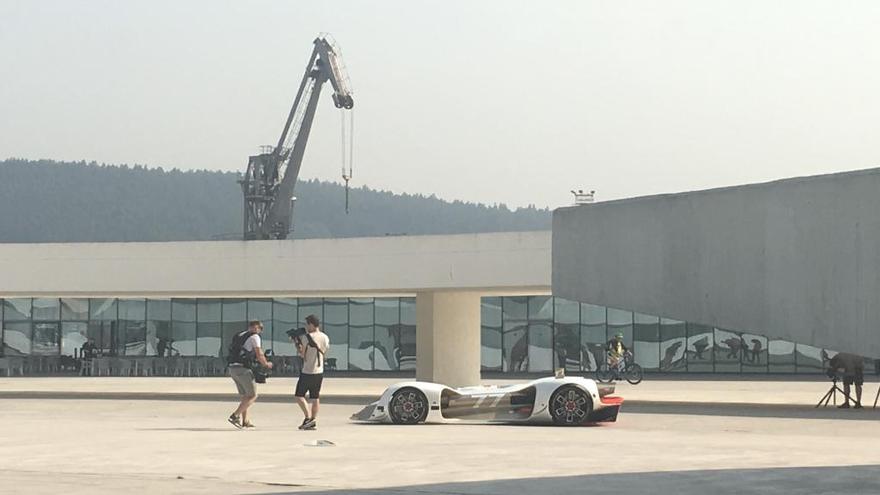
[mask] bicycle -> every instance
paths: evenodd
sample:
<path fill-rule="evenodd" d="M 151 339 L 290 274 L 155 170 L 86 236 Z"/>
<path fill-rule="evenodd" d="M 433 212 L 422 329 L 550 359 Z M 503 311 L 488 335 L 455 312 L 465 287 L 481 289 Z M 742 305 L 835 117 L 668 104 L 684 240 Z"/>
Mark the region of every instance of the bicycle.
<path fill-rule="evenodd" d="M 602 383 L 611 383 L 612 381 L 624 379 L 629 383 L 633 385 L 639 384 L 643 378 L 643 371 L 640 365 L 633 362 L 633 356 L 631 352 L 627 352 L 624 356 L 614 367 L 610 367 L 607 361 L 599 368 L 595 371 L 596 380 Z"/>

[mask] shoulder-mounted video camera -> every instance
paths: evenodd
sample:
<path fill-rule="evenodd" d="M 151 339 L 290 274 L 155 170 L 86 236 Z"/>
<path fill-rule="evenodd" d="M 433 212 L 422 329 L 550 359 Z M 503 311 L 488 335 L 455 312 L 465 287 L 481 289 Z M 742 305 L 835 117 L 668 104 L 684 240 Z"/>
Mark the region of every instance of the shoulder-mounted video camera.
<path fill-rule="evenodd" d="M 303 326 L 298 328 L 292 328 L 286 331 L 286 333 L 290 338 L 298 340 L 303 336 L 307 335 L 307 331 Z"/>
<path fill-rule="evenodd" d="M 304 327 L 298 327 L 300 328 L 291 329 L 286 332 L 287 335 L 296 341 L 301 345 L 307 345 L 310 347 L 317 347 L 317 345 L 308 332 Z"/>

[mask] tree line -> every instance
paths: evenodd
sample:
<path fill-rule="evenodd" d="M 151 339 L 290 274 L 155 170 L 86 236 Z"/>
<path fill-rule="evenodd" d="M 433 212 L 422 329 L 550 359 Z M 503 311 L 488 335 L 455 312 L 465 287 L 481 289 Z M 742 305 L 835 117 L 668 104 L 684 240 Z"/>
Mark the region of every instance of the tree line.
<path fill-rule="evenodd" d="M 0 242 L 80 242 L 238 239 L 242 236 L 243 208 L 238 173 L 203 170 L 185 171 L 150 167 L 42 160 L 7 159 L 0 162 Z M 503 204 L 491 205 L 442 200 L 432 195 L 399 194 L 362 187 L 350 191 L 350 214 L 345 213 L 345 190 L 340 184 L 315 180 L 300 180 L 296 187 L 293 238 L 306 238 L 439 234 L 541 230 L 550 229 L 551 211 L 534 207 L 510 209 Z"/>

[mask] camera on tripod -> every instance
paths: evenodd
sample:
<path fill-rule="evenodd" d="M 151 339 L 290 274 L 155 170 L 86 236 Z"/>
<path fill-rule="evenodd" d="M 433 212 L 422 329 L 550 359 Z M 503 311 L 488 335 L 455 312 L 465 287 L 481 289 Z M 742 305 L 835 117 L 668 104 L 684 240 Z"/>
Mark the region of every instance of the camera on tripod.
<path fill-rule="evenodd" d="M 838 370 L 833 368 L 830 368 L 826 369 L 826 376 L 831 380 L 835 382 L 838 381 L 842 380 L 842 376 Z"/>

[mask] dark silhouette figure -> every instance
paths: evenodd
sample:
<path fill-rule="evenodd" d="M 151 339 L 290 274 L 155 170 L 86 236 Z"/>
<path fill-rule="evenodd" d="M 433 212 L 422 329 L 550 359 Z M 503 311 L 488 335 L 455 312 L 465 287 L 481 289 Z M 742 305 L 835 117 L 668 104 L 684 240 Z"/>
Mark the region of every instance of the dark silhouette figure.
<path fill-rule="evenodd" d="M 510 366 L 509 371 L 526 371 L 528 354 L 528 344 L 527 333 L 523 332 L 521 336 L 514 344 L 511 349 L 510 362 Z"/>
<path fill-rule="evenodd" d="M 757 364 L 760 364 L 761 358 L 760 360 L 762 349 L 763 349 L 763 345 L 761 341 L 757 339 L 751 339 L 752 344 L 753 344 L 749 361 L 753 363 L 757 361 Z"/>
<path fill-rule="evenodd" d="M 84 359 L 91 359 L 95 357 L 97 353 L 97 347 L 95 344 L 93 339 L 89 339 L 87 342 L 82 345 L 81 350 L 81 357 Z"/>
<path fill-rule="evenodd" d="M 738 359 L 744 343 L 740 338 L 731 337 L 730 338 L 723 340 L 722 343 L 728 346 L 726 358 L 731 359 Z"/>
<path fill-rule="evenodd" d="M 704 360 L 705 358 L 703 354 L 709 346 L 708 337 L 703 337 L 693 343 L 694 353 L 694 358 L 697 359 Z"/>

